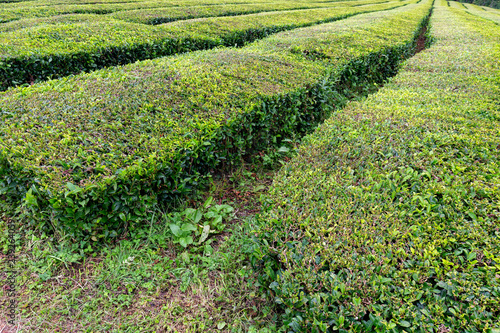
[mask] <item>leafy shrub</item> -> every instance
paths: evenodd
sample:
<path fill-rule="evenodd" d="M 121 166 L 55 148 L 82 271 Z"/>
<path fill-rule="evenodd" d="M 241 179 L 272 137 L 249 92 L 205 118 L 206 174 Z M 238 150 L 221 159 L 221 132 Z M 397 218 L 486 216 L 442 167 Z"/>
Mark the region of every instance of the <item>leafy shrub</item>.
<path fill-rule="evenodd" d="M 488 6 L 493 8 L 500 9 L 500 2 L 496 0 L 461 0 L 461 2 L 469 3 L 474 4 L 480 6 Z"/>
<path fill-rule="evenodd" d="M 468 4 L 466 5 L 462 3 L 458 6 L 464 6 L 459 9 L 461 9 L 466 8 L 469 13 L 479 17 L 498 23 L 496 24 L 500 24 L 500 10 L 490 9 L 485 9 L 484 7 L 480 7 L 474 4 Z M 453 4 L 458 5 L 458 2 Z"/>
<path fill-rule="evenodd" d="M 156 25 L 181 20 L 208 17 L 234 16 L 239 15 L 266 12 L 304 9 L 336 7 L 340 5 L 349 7 L 361 4 L 373 4 L 382 1 L 370 1 L 363 0 L 355 1 L 343 2 L 339 4 L 335 2 L 321 3 L 295 2 L 252 3 L 238 4 L 223 4 L 200 6 L 187 6 L 146 9 L 142 9 L 122 11 L 114 13 L 110 16 L 116 19 L 131 22 Z"/>
<path fill-rule="evenodd" d="M 304 135 L 329 114 L 337 103 L 345 99 L 343 90 L 364 78 L 372 83 L 397 70 L 400 61 L 412 53 L 418 33 L 429 12 L 430 1 L 391 10 L 358 16 L 347 20 L 279 34 L 241 49 L 222 49 L 144 62 L 9 91 L 3 94 L 0 103 L 0 193 L 2 200 L 23 204 L 32 225 L 41 230 L 55 231 L 79 241 L 83 246 L 91 240 L 105 241 L 114 238 L 142 221 L 150 208 L 156 205 L 168 205 L 191 192 L 211 171 L 237 164 L 245 156 L 273 145 L 280 147 L 287 138 Z M 320 45 L 321 59 L 311 59 L 307 50 L 314 45 Z M 378 38 L 384 32 L 385 39 Z"/>
<path fill-rule="evenodd" d="M 500 85 L 495 77 L 500 69 L 500 31 L 496 25 L 447 6 L 444 0 L 434 7 L 430 25 L 435 44 L 408 61 L 398 75 L 377 93 L 336 113 L 303 142 L 296 157 L 281 170 L 265 199 L 260 228 L 257 233 L 253 263 L 260 273 L 260 280 L 274 298 L 279 309 L 283 332 L 487 332 L 500 327 L 500 289 L 499 186 L 500 182 L 499 109 Z"/>
<path fill-rule="evenodd" d="M 91 71 L 110 66 L 122 65 L 136 61 L 196 50 L 208 49 L 220 46 L 240 46 L 280 31 L 336 20 L 361 13 L 392 8 L 417 1 L 418 0 L 407 0 L 397 3 L 385 3 L 359 7 L 339 7 L 266 13 L 233 17 L 213 18 L 174 22 L 169 24 L 152 26 L 115 20 L 107 17 L 88 16 L 84 18 L 72 16 L 64 19 L 52 18 L 42 21 L 55 24 L 43 24 L 24 29 L 8 31 L 0 35 L 0 89 L 4 90 L 9 87 L 68 75 L 86 71 Z"/>

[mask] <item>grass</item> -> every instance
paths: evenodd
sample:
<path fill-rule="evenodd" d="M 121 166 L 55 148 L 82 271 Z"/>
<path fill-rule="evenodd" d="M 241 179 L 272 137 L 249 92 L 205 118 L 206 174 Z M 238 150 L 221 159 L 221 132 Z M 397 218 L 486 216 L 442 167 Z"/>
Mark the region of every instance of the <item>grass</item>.
<path fill-rule="evenodd" d="M 55 244 L 49 236 L 41 236 L 28 230 L 24 237 L 18 239 L 18 259 L 16 269 L 21 273 L 18 277 L 19 332 L 98 332 L 102 331 L 123 332 L 149 331 L 182 332 L 272 332 L 274 325 L 273 319 L 275 315 L 269 301 L 259 290 L 259 285 L 248 259 L 253 245 L 249 237 L 254 227 L 253 215 L 260 207 L 258 197 L 269 187 L 273 174 L 273 170 L 253 165 L 244 165 L 232 173 L 215 177 L 210 189 L 202 194 L 202 198 L 189 202 L 185 206 L 196 207 L 203 203 L 205 197 L 212 196 L 217 204 L 229 204 L 235 208 L 236 218 L 227 222 L 223 233 L 212 236 L 201 246 L 193 246 L 187 249 L 173 244 L 163 212 L 157 211 L 149 215 L 151 224 L 137 230 L 115 245 L 107 247 L 90 255 L 78 252 L 67 239 Z M 5 317 L 5 307 L 1 306 L 0 317 Z"/>
<path fill-rule="evenodd" d="M 344 106 L 347 98 L 373 91 L 414 49 L 416 36 L 423 31 L 430 2 L 352 18 L 339 22 L 284 32 L 240 49 L 220 49 L 135 64 L 11 90 L 1 95 L 0 114 L 9 133 L 0 133 L 0 148 L 16 152 L 0 164 L 0 279 L 9 277 L 7 255 L 10 243 L 7 224 L 15 224 L 17 327 L 4 326 L 10 295 L 7 287 L 0 289 L 0 329 L 24 332 L 295 332 L 405 332 L 496 331 L 500 314 L 499 195 L 498 132 L 500 84 L 500 37 L 497 25 L 464 11 L 469 5 L 451 8 L 441 0 L 435 5 L 430 29 L 433 45 L 406 62 L 399 74 L 377 93 Z M 136 180 L 99 198 L 108 202 L 97 220 L 115 213 L 123 231 L 104 243 L 98 243 L 93 232 L 84 241 L 75 234 L 54 232 L 54 211 L 33 209 L 43 202 L 37 191 L 57 191 L 49 184 L 60 176 L 61 199 L 85 207 L 85 200 L 76 200 L 86 181 L 92 182 L 127 167 L 132 159 L 117 166 L 112 164 L 131 153 L 134 143 L 144 144 L 145 170 L 126 171 L 133 177 L 152 171 L 149 163 L 171 143 L 149 133 L 166 133 L 154 120 L 176 118 L 182 124 L 191 118 L 205 126 L 212 117 L 245 111 L 245 97 L 258 116 L 235 123 L 239 140 L 254 140 L 260 144 L 250 148 L 238 142 L 233 165 L 226 160 L 206 168 L 205 188 L 193 182 L 190 194 L 173 213 L 153 202 L 141 203 L 134 223 L 121 199 L 142 200 L 151 188 Z M 27 159 L 18 169 L 51 163 L 65 172 L 12 180 L 9 169 L 15 159 Z M 89 170 L 63 154 L 85 157 L 80 147 L 97 136 L 96 155 L 85 161 L 93 163 Z M 298 137 L 311 131 L 319 120 L 333 110 L 333 116 L 300 144 Z M 273 124 L 288 135 L 258 136 Z M 306 110 L 289 115 L 287 111 L 305 106 L 322 112 L 318 119 Z M 219 155 L 231 140 L 221 140 L 209 154 Z M 234 214 L 213 214 L 224 204 L 234 208 Z M 47 7 L 68 1 L 48 0 L 36 4 Z M 96 125 L 96 135 L 85 136 L 87 127 Z M 288 120 L 298 126 L 297 134 L 290 132 Z M 88 227 L 79 215 L 76 229 Z M 188 157 L 180 168 L 188 168 L 194 161 Z M 420 37 L 416 43 L 419 51 L 425 44 Z M 252 129 L 242 133 L 241 123 Z M 197 131 L 185 130 L 186 137 Z M 102 223 L 105 233 L 110 224 Z"/>

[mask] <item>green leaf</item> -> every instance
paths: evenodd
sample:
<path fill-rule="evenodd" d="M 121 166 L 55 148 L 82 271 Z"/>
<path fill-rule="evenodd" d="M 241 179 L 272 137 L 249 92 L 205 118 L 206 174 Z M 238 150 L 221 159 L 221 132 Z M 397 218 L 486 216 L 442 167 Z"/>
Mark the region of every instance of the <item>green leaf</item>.
<path fill-rule="evenodd" d="M 186 236 L 188 237 L 183 237 L 179 239 L 179 244 L 185 248 L 189 245 L 193 243 L 193 238 L 190 236 Z"/>
<path fill-rule="evenodd" d="M 28 206 L 38 206 L 38 205 L 36 197 L 32 194 L 32 189 L 30 189 L 26 194 L 25 201 Z"/>
<path fill-rule="evenodd" d="M 467 256 L 468 261 L 471 261 L 475 259 L 477 255 L 477 253 L 475 252 L 470 252 Z"/>
<path fill-rule="evenodd" d="M 213 200 L 213 197 L 209 197 L 205 202 L 203 206 L 206 209 L 210 206 Z"/>
<path fill-rule="evenodd" d="M 472 212 L 468 212 L 469 217 L 475 221 L 477 221 L 477 217 L 475 213 Z"/>
<path fill-rule="evenodd" d="M 170 229 L 175 236 L 179 237 L 183 234 L 181 230 L 178 225 L 174 224 L 169 224 Z"/>
<path fill-rule="evenodd" d="M 194 218 L 194 222 L 195 224 L 199 223 L 199 222 L 201 219 L 203 215 L 202 211 L 201 210 L 197 210 Z"/>
<path fill-rule="evenodd" d="M 181 230 L 184 231 L 196 231 L 197 229 L 198 228 L 194 225 L 189 223 L 186 223 L 182 225 Z"/>
<path fill-rule="evenodd" d="M 222 216 L 218 215 L 213 221 L 212 224 L 213 226 L 218 227 L 222 224 Z"/>
<path fill-rule="evenodd" d="M 400 326 L 407 327 L 407 328 L 411 326 L 411 325 L 408 321 L 402 320 L 404 321 L 400 321 L 399 324 Z"/>
<path fill-rule="evenodd" d="M 210 211 L 206 213 L 205 212 L 204 217 L 207 219 L 211 219 L 218 215 L 217 213 L 213 211 Z"/>
<path fill-rule="evenodd" d="M 226 325 L 226 323 L 224 322 L 220 322 L 217 324 L 217 328 L 220 330 L 222 330 Z"/>
<path fill-rule="evenodd" d="M 209 244 L 206 244 L 204 247 L 204 254 L 207 256 L 211 256 L 213 254 L 214 250 Z"/>
<path fill-rule="evenodd" d="M 70 191 L 71 192 L 66 192 L 65 195 L 66 197 L 71 194 L 75 194 L 81 192 L 83 189 L 67 181 L 66 186 Z"/>
<path fill-rule="evenodd" d="M 340 314 L 339 319 L 338 321 L 339 327 L 343 327 L 345 320 L 344 316 L 342 315 L 341 316 Z"/>
<path fill-rule="evenodd" d="M 219 205 L 218 207 L 218 211 L 221 211 L 225 213 L 230 213 L 234 211 L 234 208 L 228 205 Z"/>
<path fill-rule="evenodd" d="M 256 187 L 251 191 L 254 193 L 264 190 L 265 190 L 266 187 L 264 185 L 260 185 Z"/>
<path fill-rule="evenodd" d="M 203 215 L 202 211 L 190 208 L 189 208 L 185 210 L 186 217 L 194 223 L 197 224 L 201 219 Z"/>

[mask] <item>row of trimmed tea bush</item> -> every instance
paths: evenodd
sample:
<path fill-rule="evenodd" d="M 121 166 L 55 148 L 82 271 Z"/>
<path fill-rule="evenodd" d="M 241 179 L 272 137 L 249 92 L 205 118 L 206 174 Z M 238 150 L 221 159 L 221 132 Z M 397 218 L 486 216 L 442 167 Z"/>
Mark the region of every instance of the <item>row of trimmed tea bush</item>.
<path fill-rule="evenodd" d="M 494 24 L 447 6 L 446 1 L 438 1 L 431 17 L 432 46 L 408 60 L 398 74 L 377 93 L 334 114 L 311 135 L 304 139 L 296 156 L 282 168 L 264 200 L 252 263 L 259 270 L 261 283 L 266 286 L 278 305 L 283 332 L 489 332 L 494 328 L 500 329 L 500 104 L 500 29 Z"/>
<path fill-rule="evenodd" d="M 170 1 L 158 1 L 133 2 L 127 3 L 97 3 L 91 4 L 59 3 L 53 5 L 41 4 L 37 1 L 29 1 L 17 2 L 3 5 L 0 9 L 0 22 L 3 23 L 18 20 L 32 18 L 41 18 L 59 15 L 74 14 L 107 14 L 122 10 L 132 10 L 141 8 L 145 9 L 150 8 L 165 7 L 170 6 Z"/>
<path fill-rule="evenodd" d="M 74 13 L 63 10 L 59 12 L 51 12 L 50 15 L 41 17 L 32 17 L 26 14 L 22 19 L 12 20 L 0 25 L 0 32 L 8 32 L 45 25 L 73 23 L 80 23 L 92 21 L 106 22 L 114 19 L 131 22 L 154 25 L 176 21 L 196 18 L 226 16 L 234 16 L 261 12 L 319 8 L 338 7 L 348 7 L 387 2 L 386 0 L 352 0 L 348 1 L 320 3 L 298 2 L 292 2 L 284 1 L 269 3 L 235 4 L 226 4 L 195 6 L 174 6 L 154 8 L 138 9 L 116 11 L 109 14 L 95 14 L 81 13 L 84 11 L 79 8 L 79 13 Z M 136 4 L 139 8 L 141 4 Z M 49 9 L 54 10 L 54 6 Z M 3 18 L 7 21 L 7 16 Z M 35 10 L 31 9 L 36 14 Z"/>
<path fill-rule="evenodd" d="M 184 52 L 223 46 L 241 45 L 280 31 L 336 20 L 361 13 L 392 8 L 417 1 L 406 0 L 401 2 L 376 4 L 367 6 L 301 10 L 264 13 L 231 17 L 211 18 L 181 21 L 155 26 L 150 26 L 114 20 L 96 20 L 80 23 L 46 25 L 0 34 L 0 88 L 6 89 L 11 86 L 51 78 L 112 66 L 126 64 L 131 62 Z"/>
<path fill-rule="evenodd" d="M 178 7 L 172 7 L 148 9 L 142 9 L 122 11 L 110 14 L 112 18 L 125 21 L 139 23 L 155 25 L 181 20 L 197 18 L 209 17 L 232 16 L 255 13 L 299 9 L 326 8 L 334 6 L 345 6 L 349 7 L 356 6 L 363 4 L 373 4 L 388 1 L 384 0 L 363 0 L 359 1 L 351 0 L 352 1 L 332 2 L 317 2 L 313 3 L 305 2 L 284 2 L 262 3 L 235 4 L 202 6 Z"/>
<path fill-rule="evenodd" d="M 480 6 L 487 6 L 493 8 L 500 9 L 500 1 L 496 0 L 460 0 L 460 2 L 469 3 L 474 4 Z"/>
<path fill-rule="evenodd" d="M 217 1 L 196 0 L 184 1 L 177 1 L 161 0 L 153 1 L 149 0 L 145 1 L 116 2 L 116 1 L 93 3 L 77 3 L 73 1 L 40 1 L 20 2 L 3 5 L 0 11 L 0 22 L 6 22 L 30 18 L 41 18 L 59 15 L 74 14 L 102 14 L 100 15 L 115 13 L 122 11 L 145 10 L 153 10 L 157 8 L 161 8 L 167 10 L 167 8 L 176 9 L 188 8 L 193 11 L 203 10 L 203 7 L 232 6 L 243 6 L 244 9 L 248 4 L 269 6 L 272 2 L 279 6 L 283 4 L 288 4 L 293 7 L 327 7 L 335 4 L 336 1 L 325 1 L 307 0 L 299 1 L 279 0 L 275 1 L 261 0 L 249 2 L 244 0 L 232 1 L 228 3 Z M 342 3 L 347 3 L 351 0 L 343 0 Z"/>
<path fill-rule="evenodd" d="M 473 4 L 462 4 L 467 10 L 470 14 L 495 22 L 500 25 L 500 10 L 493 10 L 495 9 L 487 10 L 483 9 L 483 8 Z"/>
<path fill-rule="evenodd" d="M 33 226 L 41 229 L 53 229 L 80 241 L 113 239 L 136 223 L 141 223 L 148 209 L 157 204 L 165 205 L 188 193 L 210 172 L 239 162 L 242 156 L 264 150 L 287 139 L 308 132 L 329 113 L 343 91 L 337 91 L 339 82 L 349 82 L 353 87 L 362 80 L 381 81 L 388 75 L 394 74 L 398 63 L 413 52 L 416 36 L 431 7 L 431 0 L 425 0 L 420 3 L 380 12 L 359 15 L 342 21 L 284 32 L 239 49 L 233 48 L 199 52 L 137 63 L 11 90 L 0 94 L 0 200 L 23 204 Z"/>

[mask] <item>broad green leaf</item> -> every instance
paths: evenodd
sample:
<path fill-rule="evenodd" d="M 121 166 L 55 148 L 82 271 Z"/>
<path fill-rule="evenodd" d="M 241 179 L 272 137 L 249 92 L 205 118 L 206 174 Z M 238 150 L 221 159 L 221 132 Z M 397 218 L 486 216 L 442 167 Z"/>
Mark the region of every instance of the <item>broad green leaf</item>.
<path fill-rule="evenodd" d="M 169 227 L 172 232 L 175 236 L 180 237 L 182 234 L 182 232 L 179 226 L 175 224 L 169 224 Z"/>
<path fill-rule="evenodd" d="M 179 244 L 184 247 L 186 247 L 191 244 L 193 243 L 193 238 L 190 236 L 186 236 L 188 237 L 183 237 L 179 239 Z"/>
<path fill-rule="evenodd" d="M 70 191 L 65 193 L 65 196 L 68 196 L 70 194 L 75 194 L 80 192 L 84 189 L 79 187 L 78 186 L 73 184 L 67 181 L 66 186 Z"/>
<path fill-rule="evenodd" d="M 37 200 L 35 196 L 32 193 L 32 189 L 30 189 L 26 194 L 25 201 L 28 206 L 38 206 Z"/>
<path fill-rule="evenodd" d="M 182 225 L 181 230 L 184 231 L 196 231 L 197 229 L 198 228 L 194 225 L 189 223 L 186 223 Z"/>
<path fill-rule="evenodd" d="M 209 197 L 205 202 L 203 206 L 206 209 L 210 206 L 213 200 L 213 197 Z"/>

